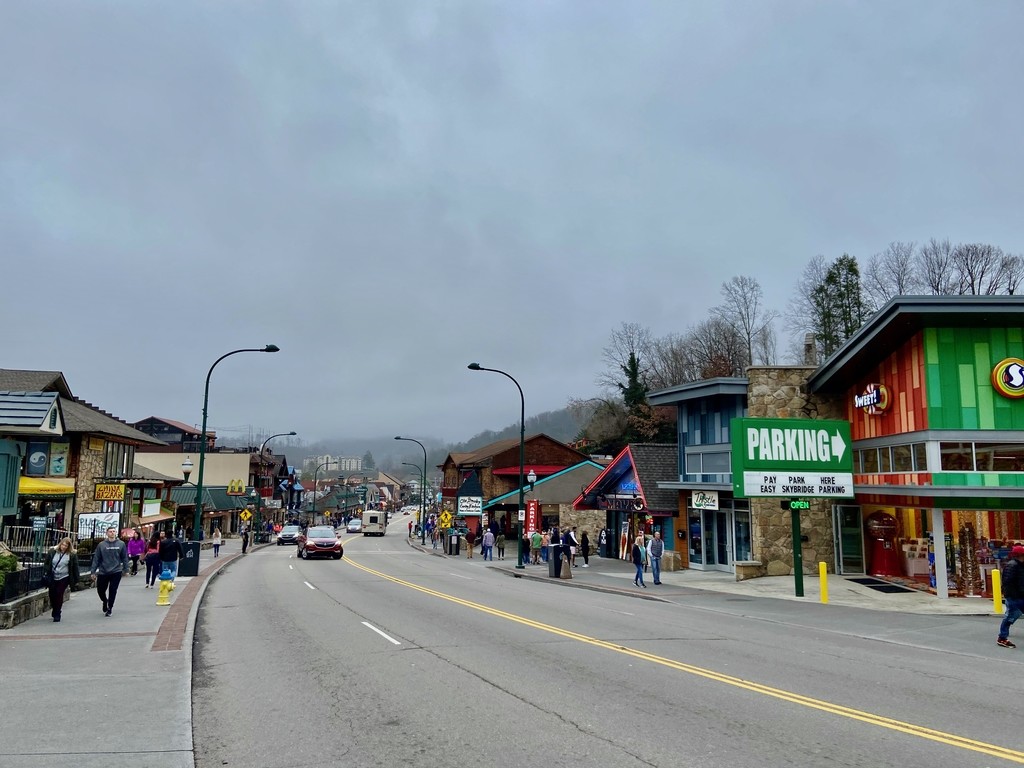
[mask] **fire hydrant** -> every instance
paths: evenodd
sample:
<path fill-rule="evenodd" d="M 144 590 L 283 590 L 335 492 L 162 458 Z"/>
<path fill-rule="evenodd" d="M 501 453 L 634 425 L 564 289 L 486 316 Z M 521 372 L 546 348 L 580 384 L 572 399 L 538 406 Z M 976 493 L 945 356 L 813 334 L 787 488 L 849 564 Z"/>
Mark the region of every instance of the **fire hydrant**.
<path fill-rule="evenodd" d="M 160 576 L 160 583 L 156 605 L 161 606 L 167 606 L 171 605 L 170 594 L 175 588 L 170 571 L 164 568 Z"/>

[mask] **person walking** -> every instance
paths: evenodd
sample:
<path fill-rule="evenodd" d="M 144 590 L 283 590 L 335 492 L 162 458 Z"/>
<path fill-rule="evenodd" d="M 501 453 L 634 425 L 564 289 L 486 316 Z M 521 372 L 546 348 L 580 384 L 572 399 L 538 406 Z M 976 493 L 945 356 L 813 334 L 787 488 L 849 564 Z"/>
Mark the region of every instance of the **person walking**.
<path fill-rule="evenodd" d="M 129 565 L 126 545 L 117 535 L 117 531 L 113 526 L 106 530 L 105 539 L 100 542 L 94 551 L 91 566 L 91 575 L 96 585 L 97 591 L 102 603 L 102 609 L 106 617 L 111 616 L 121 578 L 128 571 Z"/>
<path fill-rule="evenodd" d="M 662 540 L 660 531 L 655 531 L 652 539 L 648 542 L 647 551 L 653 578 L 653 582 L 656 586 L 661 584 L 660 575 L 660 562 L 664 552 L 664 541 Z"/>
<path fill-rule="evenodd" d="M 475 537 L 472 529 L 468 529 L 465 535 L 466 542 L 467 546 L 467 558 L 470 559 L 473 557 L 474 544 L 475 542 Z"/>
<path fill-rule="evenodd" d="M 543 531 L 542 534 L 540 554 L 542 563 L 547 563 L 550 555 L 551 540 L 549 531 Z"/>
<path fill-rule="evenodd" d="M 215 558 L 219 557 L 219 551 L 222 544 L 222 534 L 218 526 L 214 531 L 212 538 L 212 546 Z"/>
<path fill-rule="evenodd" d="M 178 562 L 183 553 L 182 547 L 177 538 L 171 538 L 161 534 L 161 540 L 159 543 L 158 550 L 161 570 L 168 570 L 171 575 L 172 584 L 176 577 L 178 568 Z"/>
<path fill-rule="evenodd" d="M 160 556 L 159 551 L 160 543 L 166 535 L 163 531 L 152 537 L 147 544 L 147 548 L 144 560 L 146 566 L 145 581 L 145 589 L 153 588 L 160 573 Z"/>
<path fill-rule="evenodd" d="M 569 550 L 570 562 L 572 567 L 577 567 L 576 559 L 579 546 L 579 542 L 576 535 L 576 527 L 574 526 L 568 530 L 563 538 L 563 545 L 569 545 Z"/>
<path fill-rule="evenodd" d="M 70 537 L 65 537 L 48 552 L 44 564 L 44 582 L 47 586 L 51 608 L 51 617 L 54 622 L 61 622 L 61 612 L 66 592 L 70 584 L 75 583 L 79 580 L 79 566 L 77 553 L 73 547 Z"/>
<path fill-rule="evenodd" d="M 503 531 L 499 531 L 495 538 L 495 545 L 497 549 L 499 560 L 505 560 L 505 552 L 506 538 Z"/>
<path fill-rule="evenodd" d="M 1010 628 L 1024 612 L 1024 561 L 1024 546 L 1017 545 L 1012 547 L 1002 571 L 1002 589 L 1005 607 L 1004 617 L 1000 625 L 997 641 L 997 645 L 1008 648 L 1016 648 L 1015 644 L 1008 639 Z"/>
<path fill-rule="evenodd" d="M 485 531 L 482 540 L 482 553 L 483 559 L 493 561 L 493 550 L 495 539 L 494 533 L 489 529 Z"/>
<path fill-rule="evenodd" d="M 580 552 L 584 560 L 583 567 L 585 568 L 589 567 L 590 542 L 588 532 L 587 530 L 583 530 L 581 535 L 580 546 Z"/>
<path fill-rule="evenodd" d="M 530 538 L 530 542 L 531 564 L 541 564 L 540 556 L 543 539 L 543 534 L 539 531 L 534 531 Z"/>
<path fill-rule="evenodd" d="M 130 577 L 138 574 L 138 565 L 140 557 L 146 552 L 146 542 L 139 531 L 136 529 L 133 534 L 127 545 L 127 553 L 131 561 Z"/>
<path fill-rule="evenodd" d="M 643 578 L 646 550 L 644 544 L 644 540 L 642 535 L 638 535 L 635 540 L 631 550 L 631 558 L 636 570 L 636 574 L 634 580 L 634 584 L 639 587 L 646 588 Z"/>
<path fill-rule="evenodd" d="M 250 540 L 250 536 L 248 527 L 243 527 L 241 531 L 241 535 L 242 555 L 246 554 L 249 544 Z M 304 534 L 306 529 L 303 529 Z"/>

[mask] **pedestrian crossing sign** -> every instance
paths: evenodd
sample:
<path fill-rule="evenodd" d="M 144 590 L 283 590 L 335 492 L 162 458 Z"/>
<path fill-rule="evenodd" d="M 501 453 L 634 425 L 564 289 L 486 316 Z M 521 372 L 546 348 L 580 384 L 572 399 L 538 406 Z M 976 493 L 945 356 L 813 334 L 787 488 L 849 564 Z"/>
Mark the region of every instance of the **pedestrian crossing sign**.
<path fill-rule="evenodd" d="M 243 509 L 240 514 L 240 518 L 247 523 L 252 517 L 252 513 L 247 509 Z"/>

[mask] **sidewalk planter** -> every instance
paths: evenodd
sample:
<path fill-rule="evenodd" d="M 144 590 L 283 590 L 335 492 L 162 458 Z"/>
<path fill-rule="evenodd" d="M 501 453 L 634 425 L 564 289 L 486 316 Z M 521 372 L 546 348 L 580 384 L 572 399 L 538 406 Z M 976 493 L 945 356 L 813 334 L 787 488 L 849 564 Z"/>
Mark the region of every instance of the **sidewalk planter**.
<path fill-rule="evenodd" d="M 760 577 L 766 575 L 765 569 L 763 565 L 760 561 L 735 561 L 735 571 L 736 581 L 742 581 Z"/>

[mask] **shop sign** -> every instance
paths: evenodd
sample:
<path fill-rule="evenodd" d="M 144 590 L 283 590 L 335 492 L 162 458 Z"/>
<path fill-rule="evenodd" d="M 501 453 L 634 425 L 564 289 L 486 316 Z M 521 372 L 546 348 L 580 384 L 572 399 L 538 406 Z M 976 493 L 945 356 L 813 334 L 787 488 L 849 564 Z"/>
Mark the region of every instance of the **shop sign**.
<path fill-rule="evenodd" d="M 526 501 L 526 531 L 531 534 L 540 528 L 539 501 L 532 499 Z"/>
<path fill-rule="evenodd" d="M 1002 396 L 1013 399 L 1024 397 L 1024 360 L 1017 358 L 1006 358 L 998 363 L 992 370 L 991 379 L 994 389 Z"/>
<path fill-rule="evenodd" d="M 738 418 L 731 420 L 732 450 L 732 467 L 734 494 L 739 497 L 853 497 L 852 454 L 849 422 L 837 420 L 769 419 Z"/>
<path fill-rule="evenodd" d="M 691 496 L 691 505 L 693 509 L 719 510 L 719 500 L 717 491 L 694 491 Z"/>
<path fill-rule="evenodd" d="M 482 497 L 478 496 L 460 496 L 458 499 L 458 509 L 457 514 L 461 516 L 480 516 L 482 513 Z"/>
<path fill-rule="evenodd" d="M 125 486 L 122 484 L 103 484 L 99 483 L 95 485 L 94 497 L 98 501 L 122 501 L 124 498 Z"/>
<path fill-rule="evenodd" d="M 63 477 L 67 475 L 70 444 L 66 442 L 53 441 L 50 445 L 49 468 L 48 475 Z"/>
<path fill-rule="evenodd" d="M 229 480 L 226 490 L 226 495 L 231 496 L 242 496 L 246 495 L 246 488 L 245 481 L 238 479 Z"/>
<path fill-rule="evenodd" d="M 862 410 L 869 415 L 878 415 L 884 412 L 889 406 L 891 401 L 889 391 L 885 385 L 878 383 L 872 383 L 867 385 L 864 392 L 860 395 L 855 396 L 854 401 L 854 406 Z"/>

